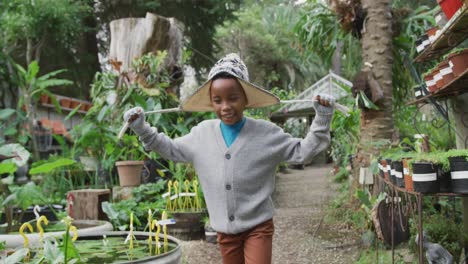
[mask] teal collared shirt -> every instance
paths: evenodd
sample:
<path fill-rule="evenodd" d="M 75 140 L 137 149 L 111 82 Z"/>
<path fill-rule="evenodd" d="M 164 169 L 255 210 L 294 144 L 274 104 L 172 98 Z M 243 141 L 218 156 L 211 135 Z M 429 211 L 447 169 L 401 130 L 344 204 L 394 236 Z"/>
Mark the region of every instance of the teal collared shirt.
<path fill-rule="evenodd" d="M 221 120 L 220 124 L 221 132 L 227 147 L 229 148 L 235 140 L 239 134 L 246 121 L 246 120 L 245 116 L 240 121 L 232 125 L 228 125 L 224 123 Z"/>

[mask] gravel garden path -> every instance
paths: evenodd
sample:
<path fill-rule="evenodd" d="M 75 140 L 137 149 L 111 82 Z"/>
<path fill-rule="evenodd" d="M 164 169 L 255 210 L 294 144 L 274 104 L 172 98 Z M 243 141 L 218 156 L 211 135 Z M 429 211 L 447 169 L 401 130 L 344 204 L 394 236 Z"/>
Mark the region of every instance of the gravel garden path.
<path fill-rule="evenodd" d="M 329 165 L 315 165 L 301 170 L 289 170 L 285 173 L 279 173 L 276 178 L 276 190 L 273 197 L 276 209 L 276 213 L 274 218 L 275 232 L 273 243 L 273 263 L 282 264 L 324 263 L 328 264 L 337 263 L 353 263 L 358 257 L 358 248 L 356 244 L 357 239 L 355 234 L 351 231 L 338 225 L 332 225 L 325 223 L 324 218 L 325 209 L 328 201 L 336 195 L 336 186 L 330 183 L 328 176 L 331 169 Z M 190 241 L 182 243 L 183 255 L 183 263 L 191 264 L 222 263 L 218 246 L 204 241 Z"/>

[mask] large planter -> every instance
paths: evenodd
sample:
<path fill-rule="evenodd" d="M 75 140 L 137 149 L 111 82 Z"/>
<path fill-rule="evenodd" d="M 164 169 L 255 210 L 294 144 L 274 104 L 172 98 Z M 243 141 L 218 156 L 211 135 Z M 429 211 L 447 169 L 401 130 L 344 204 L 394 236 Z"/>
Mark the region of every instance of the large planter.
<path fill-rule="evenodd" d="M 437 172 L 439 184 L 439 192 L 446 193 L 448 193 L 452 191 L 451 184 L 451 173 L 443 170 L 443 166 L 438 164 L 437 167 Z"/>
<path fill-rule="evenodd" d="M 403 172 L 405 189 L 408 191 L 414 191 L 412 176 L 410 173 L 410 172 L 407 159 L 403 159 L 402 161 L 403 167 Z"/>
<path fill-rule="evenodd" d="M 207 226 L 206 224 L 204 228 L 205 232 L 205 240 L 209 243 L 216 244 L 217 242 L 217 232 L 208 224 Z"/>
<path fill-rule="evenodd" d="M 455 77 L 458 77 L 464 73 L 468 67 L 468 49 L 464 49 L 463 51 L 453 53 L 448 55 L 448 57 L 449 65 L 452 67 Z"/>
<path fill-rule="evenodd" d="M 437 1 L 441 7 L 441 8 L 445 14 L 448 20 L 450 20 L 454 14 L 459 10 L 462 5 L 462 0 L 437 0 Z"/>
<path fill-rule="evenodd" d="M 414 191 L 424 193 L 435 193 L 439 192 L 439 183 L 437 177 L 437 167 L 431 163 L 423 162 L 413 162 L 413 171 L 412 180 L 413 178 Z"/>
<path fill-rule="evenodd" d="M 112 231 L 113 227 L 111 223 L 105 221 L 89 220 L 74 220 L 73 225 L 77 227 L 79 236 L 90 235 L 94 235 L 97 233 Z M 6 234 L 4 235 L 0 235 L 0 241 L 5 241 L 6 244 L 6 248 L 16 248 L 22 246 L 24 241 L 23 237 L 19 234 Z M 32 247 L 39 245 L 39 233 L 33 233 L 31 234 L 27 233 L 26 236 L 28 237 L 29 243 Z M 61 236 L 65 231 L 58 231 L 56 232 L 44 232 L 44 238 Z"/>
<path fill-rule="evenodd" d="M 143 169 L 144 161 L 117 161 L 115 164 L 117 168 L 119 177 L 120 186 L 136 186 L 140 185 L 141 181 L 141 173 Z"/>
<path fill-rule="evenodd" d="M 172 216 L 176 222 L 175 224 L 170 226 L 169 233 L 174 236 L 181 240 L 187 241 L 192 240 L 197 240 L 204 239 L 204 226 L 202 222 L 203 218 L 207 215 L 205 210 L 197 212 L 171 212 Z"/>
<path fill-rule="evenodd" d="M 177 238 L 168 235 L 167 237 L 170 248 L 167 253 L 163 253 L 163 247 L 160 248 L 161 254 L 157 255 L 150 255 L 149 248 L 147 252 L 149 252 L 142 257 L 132 257 L 126 253 L 126 250 L 116 250 L 107 256 L 102 254 L 102 250 L 96 249 L 99 253 L 93 260 L 88 262 L 97 263 L 112 263 L 127 264 L 131 263 L 172 264 L 177 264 L 182 263 L 182 252 L 180 242 Z M 104 235 L 106 238 L 119 237 L 126 239 L 128 232 L 115 231 L 113 232 L 108 232 L 84 235 L 85 236 L 79 236 L 76 242 L 78 244 L 82 241 L 84 242 L 92 240 L 102 240 Z M 141 245 L 147 245 L 149 234 L 148 232 L 134 232 L 135 239 L 142 242 L 140 243 L 134 243 L 134 247 Z M 159 234 L 159 240 L 162 245 L 163 242 L 163 234 Z M 121 244 L 126 249 L 128 249 L 128 244 Z M 114 259 L 109 261 L 108 256 L 114 257 Z M 83 257 L 87 257 L 85 254 L 79 254 Z M 115 256 L 120 253 L 122 257 Z M 155 242 L 153 240 L 153 246 L 155 246 Z M 152 251 L 154 253 L 154 247 Z"/>
<path fill-rule="evenodd" d="M 451 179 L 452 191 L 458 193 L 468 193 L 468 162 L 466 161 L 466 157 L 452 157 L 454 158 L 449 158 L 451 173 Z"/>
<path fill-rule="evenodd" d="M 396 184 L 398 187 L 404 188 L 405 185 L 403 173 L 403 165 L 402 161 L 394 161 L 393 163 L 393 167 L 395 172 L 395 176 Z"/>

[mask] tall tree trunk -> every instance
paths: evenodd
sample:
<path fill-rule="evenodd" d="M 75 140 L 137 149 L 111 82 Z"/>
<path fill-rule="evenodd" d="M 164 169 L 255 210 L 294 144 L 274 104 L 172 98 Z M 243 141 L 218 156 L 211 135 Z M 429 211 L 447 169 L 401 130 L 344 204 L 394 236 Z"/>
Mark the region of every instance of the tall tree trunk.
<path fill-rule="evenodd" d="M 361 112 L 360 141 L 358 148 L 357 162 L 360 167 L 368 167 L 372 156 L 378 155 L 379 150 L 374 143 L 378 141 L 387 140 L 391 140 L 394 129 L 394 123 L 392 109 L 392 65 L 393 61 L 392 48 L 392 27 L 391 4 L 392 0 L 362 0 L 362 6 L 367 15 L 365 20 L 361 42 L 363 62 L 372 64 L 372 70 L 384 93 L 384 99 L 377 103 L 380 111 L 365 109 Z"/>

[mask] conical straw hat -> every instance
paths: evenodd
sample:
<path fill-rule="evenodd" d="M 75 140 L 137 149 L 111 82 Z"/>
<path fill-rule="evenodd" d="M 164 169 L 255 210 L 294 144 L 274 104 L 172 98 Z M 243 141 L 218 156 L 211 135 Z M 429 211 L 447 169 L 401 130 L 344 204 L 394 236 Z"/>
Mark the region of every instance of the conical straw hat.
<path fill-rule="evenodd" d="M 232 53 L 227 55 L 216 63 L 210 71 L 207 81 L 202 85 L 191 95 L 181 103 L 181 108 L 183 111 L 196 112 L 214 111 L 211 101 L 210 94 L 210 88 L 213 77 L 222 72 L 228 73 L 236 77 L 244 90 L 247 98 L 247 103 L 246 108 L 255 108 L 264 107 L 281 103 L 278 97 L 268 91 L 257 86 L 249 82 L 249 77 L 247 68 L 237 54 Z"/>

